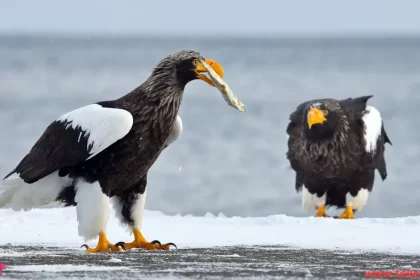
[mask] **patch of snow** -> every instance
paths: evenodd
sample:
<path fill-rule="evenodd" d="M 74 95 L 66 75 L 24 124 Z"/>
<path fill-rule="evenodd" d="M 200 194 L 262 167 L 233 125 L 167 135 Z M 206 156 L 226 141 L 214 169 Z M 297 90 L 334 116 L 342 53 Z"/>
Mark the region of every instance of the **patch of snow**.
<path fill-rule="evenodd" d="M 0 258 L 3 257 L 23 257 L 27 256 L 27 254 L 20 252 L 13 252 L 7 251 L 7 252 L 3 250 L 0 250 Z"/>
<path fill-rule="evenodd" d="M 224 257 L 242 257 L 240 255 L 236 254 L 231 254 L 229 255 L 219 255 L 217 256 Z"/>
<path fill-rule="evenodd" d="M 226 246 L 275 245 L 313 249 L 377 251 L 382 252 L 420 254 L 420 243 L 417 238 L 420 231 L 420 216 L 396 218 L 362 218 L 351 220 L 341 220 L 329 218 L 301 217 L 292 217 L 284 215 L 276 215 L 265 217 L 226 217 L 222 215 L 217 216 L 209 213 L 203 217 L 175 215 L 171 216 L 159 212 L 144 210 L 143 234 L 149 241 L 157 239 L 163 243 L 168 242 L 173 242 L 180 248 L 200 248 Z M 36 209 L 29 211 L 14 211 L 10 209 L 0 209 L 0 246 L 9 243 L 16 245 L 26 245 L 59 246 L 83 251 L 80 247 L 84 240 L 78 236 L 76 212 L 74 207 L 60 208 Z M 115 215 L 110 215 L 107 233 L 110 242 L 127 241 L 132 241 L 132 236 L 121 226 Z M 89 245 L 96 246 L 96 240 L 92 240 Z"/>
<path fill-rule="evenodd" d="M 126 267 L 104 266 L 75 265 L 64 264 L 60 265 L 29 265 L 15 266 L 11 266 L 3 271 L 17 271 L 40 272 L 58 272 L 56 271 L 62 272 L 85 271 L 95 271 L 126 270 L 130 268 Z"/>
<path fill-rule="evenodd" d="M 123 261 L 120 259 L 114 258 L 112 258 L 107 261 L 109 262 L 111 262 L 118 263 Z"/>
<path fill-rule="evenodd" d="M 29 252 L 13 252 L 9 250 L 8 251 L 4 250 L 0 250 L 0 260 L 2 256 L 3 257 L 25 257 L 37 255 L 47 255 L 50 257 L 63 257 L 63 255 L 55 254 L 50 253 L 52 252 L 42 252 L 44 251 L 36 252 L 31 251 Z M 11 248 L 13 248 L 12 246 Z"/>
<path fill-rule="evenodd" d="M 401 267 L 401 268 L 406 269 L 414 268 L 410 265 L 404 265 L 402 266 Z"/>

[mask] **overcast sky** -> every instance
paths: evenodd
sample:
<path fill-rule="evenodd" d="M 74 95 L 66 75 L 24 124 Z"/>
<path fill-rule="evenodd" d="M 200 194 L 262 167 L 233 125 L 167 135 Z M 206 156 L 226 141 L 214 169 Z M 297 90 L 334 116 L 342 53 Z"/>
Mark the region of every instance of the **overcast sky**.
<path fill-rule="evenodd" d="M 333 33 L 370 33 L 374 32 L 389 33 L 420 33 L 420 0 L 306 0 L 291 0 L 287 1 L 277 0 L 145 0 L 31 0 L 0 0 L 0 32 L 19 32 L 32 33 L 36 32 L 71 33 L 145 33 L 184 33 L 188 32 L 215 33 L 273 33 L 284 34 Z"/>

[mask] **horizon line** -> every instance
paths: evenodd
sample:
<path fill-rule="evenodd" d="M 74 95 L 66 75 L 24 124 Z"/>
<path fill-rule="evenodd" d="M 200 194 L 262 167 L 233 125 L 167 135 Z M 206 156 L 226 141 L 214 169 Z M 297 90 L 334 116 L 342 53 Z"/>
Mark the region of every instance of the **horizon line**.
<path fill-rule="evenodd" d="M 192 32 L 153 32 L 149 31 L 137 32 L 122 32 L 90 31 L 65 31 L 61 32 L 57 31 L 23 31 L 1 30 L 0 28 L 0 37 L 48 37 L 52 36 L 57 37 L 70 37 L 74 38 L 97 37 L 106 37 L 110 38 L 115 37 L 127 37 L 132 38 L 139 37 L 172 38 L 180 37 L 185 38 L 194 38 L 192 37 L 202 38 L 206 37 L 211 38 L 217 37 L 222 38 L 230 37 L 231 38 L 256 38 L 260 37 L 269 38 L 368 38 L 382 38 L 386 37 L 390 38 L 401 37 L 420 37 L 420 31 L 416 32 L 387 32 L 383 31 L 373 32 L 334 32 L 208 32 L 204 33 Z"/>

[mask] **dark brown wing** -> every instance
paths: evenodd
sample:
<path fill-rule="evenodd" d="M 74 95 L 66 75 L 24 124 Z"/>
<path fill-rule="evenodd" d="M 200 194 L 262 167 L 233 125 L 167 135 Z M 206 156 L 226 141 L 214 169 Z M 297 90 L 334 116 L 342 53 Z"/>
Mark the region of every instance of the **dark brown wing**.
<path fill-rule="evenodd" d="M 131 129 L 133 119 L 130 113 L 124 110 L 112 108 L 107 108 L 98 104 L 93 104 L 75 110 L 64 115 L 49 125 L 42 135 L 29 152 L 22 160 L 13 171 L 6 176 L 5 179 L 16 172 L 26 183 L 32 183 L 66 166 L 73 166 L 86 160 L 96 155 L 126 135 Z"/>
<path fill-rule="evenodd" d="M 299 105 L 295 111 L 291 114 L 289 119 L 290 121 L 287 127 L 286 131 L 289 137 L 288 142 L 288 150 L 286 154 L 287 158 L 290 162 L 292 169 L 296 172 L 295 183 L 295 187 L 296 191 L 300 191 L 303 185 L 304 179 L 304 173 L 301 167 L 297 158 L 297 154 L 296 149 L 300 148 L 300 135 L 302 128 L 303 130 L 302 123 L 303 115 L 307 106 L 311 104 L 316 101 L 309 101 Z"/>
<path fill-rule="evenodd" d="M 90 155 L 93 145 L 94 144 L 88 145 L 88 135 L 79 127 L 75 129 L 66 129 L 66 127 L 62 122 L 55 121 L 48 127 L 30 151 L 22 160 L 13 171 L 6 176 L 5 179 L 14 173 L 16 173 L 27 183 L 32 183 L 54 172 L 63 167 L 75 165 L 87 159 Z M 77 140 L 81 134 L 80 141 Z"/>
<path fill-rule="evenodd" d="M 362 120 L 362 118 L 366 108 L 368 100 L 374 96 L 372 95 L 368 95 L 370 96 L 363 96 L 355 98 L 350 98 L 339 101 L 340 104 L 342 108 L 346 110 L 347 115 L 350 117 L 350 121 L 354 121 L 359 123 L 359 125 L 363 125 Z"/>
<path fill-rule="evenodd" d="M 385 180 L 387 176 L 386 162 L 385 159 L 385 144 L 388 143 L 392 146 L 392 144 L 385 130 L 383 123 L 382 122 L 381 137 L 378 138 L 376 147 L 377 147 L 375 154 L 375 165 L 380 175 L 382 180 Z"/>

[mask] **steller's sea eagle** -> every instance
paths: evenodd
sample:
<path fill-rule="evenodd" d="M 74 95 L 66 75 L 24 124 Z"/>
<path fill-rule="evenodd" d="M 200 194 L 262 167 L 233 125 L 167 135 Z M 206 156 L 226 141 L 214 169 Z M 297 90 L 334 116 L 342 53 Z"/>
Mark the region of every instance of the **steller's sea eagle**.
<path fill-rule="evenodd" d="M 290 122 L 287 128 L 288 140 L 288 147 L 287 156 L 292 168 L 296 172 L 295 187 L 297 191 L 301 191 L 303 208 L 308 211 L 317 209 L 316 217 L 328 217 L 324 208 L 332 206 L 346 209 L 338 218 L 343 219 L 353 219 L 355 211 L 361 211 L 366 204 L 374 183 L 375 171 L 377 169 L 383 181 L 387 176 L 386 164 L 384 154 L 386 142 L 392 145 L 385 131 L 380 113 L 375 107 L 367 105 L 367 102 L 373 95 L 342 100 L 328 99 L 321 99 L 309 101 L 301 104 L 290 116 Z"/>
<path fill-rule="evenodd" d="M 76 206 L 79 235 L 88 241 L 99 236 L 96 248 L 86 247 L 88 252 L 98 252 L 119 251 L 121 247 L 127 250 L 133 248 L 168 250 L 172 243 L 162 244 L 158 241 L 149 242 L 142 236 L 141 229 L 146 195 L 147 173 L 164 149 L 178 138 L 182 131 L 182 122 L 178 114 L 185 87 L 191 80 L 200 79 L 215 87 L 213 82 L 204 74 L 209 66 L 222 78 L 224 70 L 218 62 L 203 57 L 200 53 L 193 51 L 181 51 L 163 58 L 143 84 L 121 98 L 110 101 L 103 101 L 80 108 L 63 115 L 51 123 L 29 152 L 11 173 L 6 176 L 3 186 L 4 191 L 0 196 L 0 208 L 7 205 L 16 210 L 29 210 L 57 201 L 69 206 Z M 128 243 L 120 242 L 113 244 L 108 241 L 106 234 L 110 199 L 121 222 L 132 229 L 135 241 Z"/>

